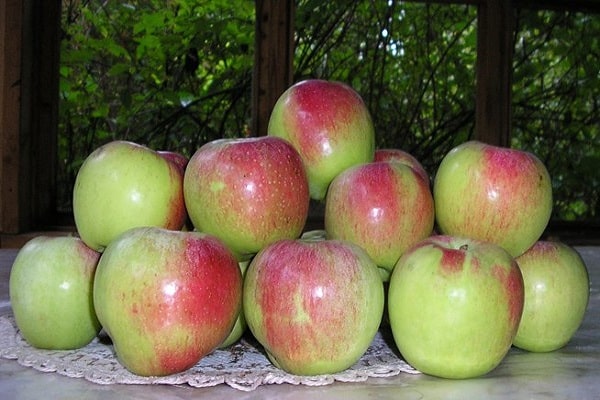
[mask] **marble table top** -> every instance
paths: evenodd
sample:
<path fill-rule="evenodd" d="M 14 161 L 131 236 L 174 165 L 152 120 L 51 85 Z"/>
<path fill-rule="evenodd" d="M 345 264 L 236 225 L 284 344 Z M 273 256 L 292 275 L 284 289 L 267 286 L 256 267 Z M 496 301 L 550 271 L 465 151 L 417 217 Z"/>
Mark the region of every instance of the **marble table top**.
<path fill-rule="evenodd" d="M 189 399 L 193 398 L 214 399 L 305 399 L 309 398 L 330 399 L 495 399 L 600 399 L 600 303 L 600 247 L 581 246 L 575 248 L 583 257 L 589 270 L 591 282 L 591 294 L 589 306 L 583 324 L 567 346 L 554 352 L 537 354 L 512 349 L 500 365 L 490 373 L 480 378 L 463 380 L 447 380 L 424 375 L 401 374 L 390 378 L 373 378 L 361 383 L 335 383 L 325 386 L 315 387 L 285 384 L 263 385 L 250 392 L 242 392 L 225 385 L 206 388 L 194 388 L 189 386 L 145 385 L 101 385 L 77 378 L 71 378 L 54 373 L 40 372 L 32 368 L 23 367 L 14 360 L 0 359 L 0 399 L 65 399 L 69 398 L 86 399 Z M 0 252 L 0 316 L 10 313 L 8 286 L 10 269 L 17 250 L 3 248 Z"/>

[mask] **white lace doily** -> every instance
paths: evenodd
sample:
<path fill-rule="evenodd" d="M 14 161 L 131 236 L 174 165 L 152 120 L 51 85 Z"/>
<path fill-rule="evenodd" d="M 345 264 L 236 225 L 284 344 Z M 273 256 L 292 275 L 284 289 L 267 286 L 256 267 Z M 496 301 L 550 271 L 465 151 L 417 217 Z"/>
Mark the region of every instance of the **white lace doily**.
<path fill-rule="evenodd" d="M 161 384 L 174 385 L 187 384 L 193 387 L 206 387 L 226 384 L 236 389 L 250 391 L 261 385 L 285 383 L 299 385 L 321 386 L 336 382 L 357 382 L 364 381 L 371 377 L 389 377 L 404 373 L 419 373 L 398 356 L 388 344 L 393 339 L 379 332 L 363 357 L 352 367 L 340 373 L 308 377 L 289 374 L 272 365 L 261 350 L 260 345 L 244 339 L 227 349 L 217 350 L 201 359 L 194 367 L 181 373 L 163 377 L 143 377 L 135 375 L 126 370 L 117 360 L 110 344 L 98 338 L 94 339 L 90 344 L 80 349 L 56 351 L 36 349 L 27 344 L 18 331 L 13 316 L 0 316 L 0 357 L 17 361 L 21 365 L 45 372 L 51 372 L 75 378 L 82 378 L 98 384 Z"/>

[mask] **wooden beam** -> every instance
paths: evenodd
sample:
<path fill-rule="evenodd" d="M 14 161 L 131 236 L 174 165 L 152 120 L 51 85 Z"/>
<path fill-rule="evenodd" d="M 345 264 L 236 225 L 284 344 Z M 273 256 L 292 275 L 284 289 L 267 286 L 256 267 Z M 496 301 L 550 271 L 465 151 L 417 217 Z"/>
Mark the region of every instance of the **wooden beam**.
<path fill-rule="evenodd" d="M 256 0 L 255 59 L 252 87 L 252 136 L 265 135 L 271 110 L 279 97 L 293 82 L 294 31 L 294 23 L 295 5 L 293 1 L 266 0 Z"/>
<path fill-rule="evenodd" d="M 513 48 L 512 41 L 514 25 L 514 9 L 511 0 L 489 0 L 478 5 L 477 59 L 476 72 L 477 87 L 476 93 L 475 139 L 495 145 L 508 146 L 511 134 L 512 110 L 511 99 Z"/>
<path fill-rule="evenodd" d="M 20 196 L 20 166 L 19 150 L 21 82 L 22 18 L 22 0 L 5 0 L 0 3 L 0 157 L 0 232 L 7 232 L 14 233 L 19 231 L 22 218 L 22 209 L 19 202 Z"/>
<path fill-rule="evenodd" d="M 600 13 L 600 0 L 571 0 L 567 1 L 563 0 L 513 0 L 513 4 L 515 8 L 525 8 L 543 10 L 566 11 L 592 13 Z"/>
<path fill-rule="evenodd" d="M 56 177 L 58 161 L 57 145 L 58 141 L 59 84 L 61 15 L 61 0 L 25 0 L 26 22 L 24 39 L 29 45 L 23 49 L 23 72 L 22 111 L 20 141 L 24 146 L 21 151 L 28 183 L 20 201 L 26 209 L 27 218 L 21 230 L 47 228 L 55 224 L 57 215 L 57 196 Z"/>
<path fill-rule="evenodd" d="M 512 0 L 513 6 L 516 8 L 525 8 L 543 10 L 569 11 L 573 12 L 600 13 L 600 0 L 516 0 Z M 455 5 L 476 5 L 485 4 L 488 0 L 407 0 L 405 1 L 416 3 L 444 4 Z"/>
<path fill-rule="evenodd" d="M 61 0 L 4 0 L 0 5 L 0 102 L 0 233 L 17 233 L 41 227 L 47 228 L 56 214 L 56 183 L 58 112 L 59 52 L 60 13 Z"/>

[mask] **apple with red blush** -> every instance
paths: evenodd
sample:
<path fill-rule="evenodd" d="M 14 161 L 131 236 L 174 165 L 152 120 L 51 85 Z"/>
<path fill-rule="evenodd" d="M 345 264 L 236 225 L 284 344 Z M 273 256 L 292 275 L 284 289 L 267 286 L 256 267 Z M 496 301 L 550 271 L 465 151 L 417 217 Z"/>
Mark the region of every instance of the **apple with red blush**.
<path fill-rule="evenodd" d="M 510 349 L 521 319 L 525 295 L 523 279 L 520 269 L 513 257 L 498 245 L 473 239 L 438 235 L 425 239 L 411 248 L 400 258 L 390 278 L 387 306 L 391 328 L 396 345 L 406 361 L 421 372 L 438 377 L 457 379 L 471 378 L 481 376 L 491 371 L 500 364 Z"/>
<path fill-rule="evenodd" d="M 376 266 L 363 249 L 349 242 L 324 239 L 317 235 L 309 239 L 281 240 L 266 247 L 253 258 L 246 272 L 243 294 L 243 305 L 248 327 L 261 345 L 274 365 L 292 374 L 301 375 L 331 374 L 345 370 L 357 362 L 370 345 L 380 325 L 385 301 L 383 285 Z"/>
<path fill-rule="evenodd" d="M 374 161 L 386 161 L 399 162 L 403 164 L 407 165 L 414 169 L 425 181 L 429 183 L 430 179 L 429 175 L 426 170 L 418 159 L 408 152 L 397 148 L 381 148 L 375 150 Z"/>
<path fill-rule="evenodd" d="M 374 126 L 369 111 L 360 95 L 346 83 L 316 79 L 309 79 L 294 84 L 281 95 L 274 106 L 268 124 L 268 135 L 284 138 L 294 146 L 300 155 L 306 168 L 310 189 L 311 198 L 318 201 L 323 200 L 330 182 L 341 172 L 351 166 L 372 161 L 374 156 L 375 141 Z"/>
<path fill-rule="evenodd" d="M 123 232 L 134 227 L 153 226 L 169 229 L 181 229 L 186 221 L 186 211 L 183 193 L 183 178 L 177 166 L 155 151 L 143 145 L 127 141 L 118 140 L 107 143 L 94 150 L 84 161 L 78 172 L 73 190 L 73 212 L 76 228 L 82 240 L 91 248 L 101 251 L 115 238 Z"/>
<path fill-rule="evenodd" d="M 374 162 L 348 168 L 337 176 L 332 182 L 327 193 L 325 204 L 324 225 L 328 238 L 350 241 L 362 247 L 380 268 L 383 280 L 388 280 L 391 272 L 402 254 L 413 245 L 431 235 L 433 230 L 435 215 L 434 203 L 428 180 L 423 179 L 416 170 L 403 163 L 393 162 Z"/>
<path fill-rule="evenodd" d="M 177 168 L 180 173 L 182 181 L 185 174 L 185 170 L 189 161 L 189 158 L 179 152 L 167 150 L 158 150 L 157 153 L 170 162 Z M 193 225 L 190 220 L 186 208 L 185 215 L 185 223 L 181 229 L 190 231 L 194 229 Z"/>
<path fill-rule="evenodd" d="M 243 280 L 237 260 L 228 248 L 214 236 L 196 232 L 185 232 L 153 227 L 142 227 L 131 229 L 121 234 L 106 247 L 97 266 L 93 289 L 94 306 L 98 319 L 113 343 L 116 356 L 120 363 L 132 373 L 142 376 L 164 376 L 184 371 L 192 367 L 203 357 L 219 347 L 231 331 L 241 307 Z"/>
<path fill-rule="evenodd" d="M 514 257 L 521 255 L 541 237 L 549 221 L 552 211 L 552 188 L 550 176 L 545 166 L 534 154 L 521 150 L 491 145 L 476 141 L 468 141 L 454 148 L 442 159 L 434 179 L 433 188 L 437 225 L 441 234 L 469 237 L 494 243 L 504 248 Z"/>
<path fill-rule="evenodd" d="M 187 164 L 189 161 L 188 157 L 179 152 L 167 150 L 158 150 L 157 153 L 167 160 L 171 162 L 178 168 L 181 173 L 182 177 L 183 177 Z"/>
<path fill-rule="evenodd" d="M 232 139 L 221 139 L 210 142 L 199 148 L 190 159 L 184 177 L 184 194 L 189 216 L 196 230 L 216 235 L 233 251 L 240 260 L 247 259 L 268 244 L 280 239 L 300 237 L 307 219 L 310 199 L 306 174 L 301 158 L 291 144 L 278 137 L 263 136 L 259 137 Z"/>

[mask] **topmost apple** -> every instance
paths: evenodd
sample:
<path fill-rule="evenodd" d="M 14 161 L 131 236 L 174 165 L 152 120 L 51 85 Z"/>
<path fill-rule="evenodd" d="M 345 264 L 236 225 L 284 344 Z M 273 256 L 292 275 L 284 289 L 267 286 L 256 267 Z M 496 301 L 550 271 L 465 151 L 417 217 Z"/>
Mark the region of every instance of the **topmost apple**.
<path fill-rule="evenodd" d="M 446 235 L 465 236 L 494 243 L 501 246 L 514 257 L 521 255 L 540 238 L 548 223 L 552 212 L 552 190 L 550 176 L 544 164 L 533 154 L 520 150 L 495 146 L 475 141 L 469 141 L 454 148 L 443 159 L 434 178 L 433 192 L 438 228 Z"/>
<path fill-rule="evenodd" d="M 287 140 L 296 148 L 304 163 L 307 173 L 311 198 L 315 200 L 324 200 L 329 183 L 341 172 L 351 166 L 372 161 L 374 156 L 375 141 L 374 128 L 370 114 L 360 95 L 350 87 L 343 83 L 316 79 L 310 79 L 293 84 L 278 99 L 272 111 L 268 126 L 268 135 L 278 136 Z"/>
<path fill-rule="evenodd" d="M 87 157 L 78 172 L 73 191 L 73 212 L 77 230 L 82 240 L 91 248 L 102 251 L 116 236 L 130 228 L 144 226 L 154 226 L 178 230 L 182 228 L 187 216 L 183 194 L 183 177 L 178 167 L 155 151 L 145 146 L 127 141 L 112 141 L 98 148 Z"/>

